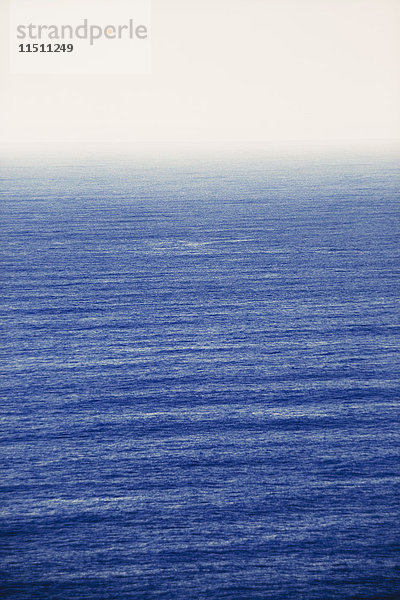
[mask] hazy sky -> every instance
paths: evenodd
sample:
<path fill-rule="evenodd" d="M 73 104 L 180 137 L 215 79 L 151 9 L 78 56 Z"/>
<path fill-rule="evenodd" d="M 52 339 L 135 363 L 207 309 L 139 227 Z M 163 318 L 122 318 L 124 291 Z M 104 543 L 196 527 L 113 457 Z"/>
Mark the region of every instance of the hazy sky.
<path fill-rule="evenodd" d="M 8 33 L 7 0 L 1 0 L 1 140 L 23 146 L 28 143 L 75 144 L 158 142 L 231 142 L 305 140 L 324 141 L 337 140 L 400 139 L 400 0 L 153 0 L 151 33 L 153 46 L 153 71 L 151 75 L 58 76 L 10 75 L 8 65 Z"/>

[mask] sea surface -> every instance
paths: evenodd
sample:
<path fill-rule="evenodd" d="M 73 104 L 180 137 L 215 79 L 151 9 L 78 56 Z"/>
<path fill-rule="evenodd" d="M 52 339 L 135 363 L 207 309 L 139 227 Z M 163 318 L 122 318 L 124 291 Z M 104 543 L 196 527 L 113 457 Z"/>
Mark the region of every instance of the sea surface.
<path fill-rule="evenodd" d="M 392 600 L 400 599 L 399 206 L 399 162 L 390 156 L 330 154 L 281 158 L 270 155 L 167 159 L 5 161 L 1 173 L 2 275 L 3 281 L 1 495 L 1 586 L 3 599 L 28 600 Z"/>

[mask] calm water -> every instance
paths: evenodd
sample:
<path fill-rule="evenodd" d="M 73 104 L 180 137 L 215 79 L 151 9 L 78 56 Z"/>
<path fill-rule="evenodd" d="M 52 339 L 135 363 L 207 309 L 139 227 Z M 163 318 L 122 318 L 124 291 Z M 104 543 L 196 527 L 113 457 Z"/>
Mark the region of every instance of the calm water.
<path fill-rule="evenodd" d="M 4 318 L 1 513 L 3 597 L 18 600 L 335 600 L 400 598 L 399 450 L 399 315 L 398 172 L 395 161 L 385 157 L 341 159 L 327 156 L 318 160 L 232 159 L 228 162 L 113 163 L 5 165 L 2 171 Z"/>

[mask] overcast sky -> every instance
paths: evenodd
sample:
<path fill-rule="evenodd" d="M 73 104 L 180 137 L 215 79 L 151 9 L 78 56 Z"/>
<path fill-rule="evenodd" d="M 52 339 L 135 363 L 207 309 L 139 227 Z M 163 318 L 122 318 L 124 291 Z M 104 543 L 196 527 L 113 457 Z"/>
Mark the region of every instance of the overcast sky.
<path fill-rule="evenodd" d="M 9 75 L 7 52 L 7 0 L 1 0 L 2 41 L 1 64 L 1 140 L 22 147 L 31 143 L 46 143 L 59 147 L 65 144 L 109 144 L 147 142 L 224 142 L 244 143 L 255 141 L 270 143 L 307 140 L 321 142 L 340 140 L 398 139 L 400 135 L 400 34 L 400 0 L 153 0 L 151 33 L 153 48 L 153 71 L 151 75 L 43 76 Z"/>

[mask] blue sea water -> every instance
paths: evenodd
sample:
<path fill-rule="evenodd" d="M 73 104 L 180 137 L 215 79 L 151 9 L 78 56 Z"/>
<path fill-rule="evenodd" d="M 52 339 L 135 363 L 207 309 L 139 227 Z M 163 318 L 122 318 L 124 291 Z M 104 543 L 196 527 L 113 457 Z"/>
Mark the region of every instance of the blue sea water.
<path fill-rule="evenodd" d="M 3 331 L 1 481 L 2 597 L 18 600 L 366 600 L 400 598 L 399 296 L 399 162 L 387 156 L 325 156 L 282 159 L 265 156 L 205 160 L 58 161 L 23 164 L 9 161 L 2 168 Z"/>

